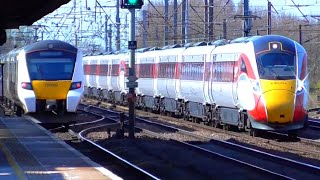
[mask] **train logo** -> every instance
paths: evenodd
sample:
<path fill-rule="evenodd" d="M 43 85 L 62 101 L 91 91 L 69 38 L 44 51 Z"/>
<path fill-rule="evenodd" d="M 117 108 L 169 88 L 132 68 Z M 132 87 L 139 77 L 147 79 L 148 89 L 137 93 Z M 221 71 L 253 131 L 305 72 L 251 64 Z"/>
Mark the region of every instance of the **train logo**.
<path fill-rule="evenodd" d="M 45 87 L 58 87 L 58 84 L 56 83 L 47 83 L 46 82 Z"/>

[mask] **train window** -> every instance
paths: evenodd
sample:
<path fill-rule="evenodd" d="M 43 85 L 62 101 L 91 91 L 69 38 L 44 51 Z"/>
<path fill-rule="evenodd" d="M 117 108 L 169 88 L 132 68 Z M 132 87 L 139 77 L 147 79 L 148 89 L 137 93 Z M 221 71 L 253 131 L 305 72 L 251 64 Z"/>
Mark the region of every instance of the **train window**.
<path fill-rule="evenodd" d="M 147 78 L 152 78 L 153 71 L 152 64 L 148 64 L 147 68 L 148 70 Z"/>
<path fill-rule="evenodd" d="M 294 54 L 286 53 L 265 53 L 258 56 L 257 57 L 257 63 L 258 67 L 259 75 L 261 79 L 272 79 L 279 80 L 294 79 L 296 78 L 295 73 L 295 56 Z"/>
<path fill-rule="evenodd" d="M 90 75 L 96 75 L 96 73 L 97 65 L 95 64 L 91 64 L 90 67 Z"/>
<path fill-rule="evenodd" d="M 113 64 L 112 67 L 112 74 L 110 75 L 114 76 L 118 76 L 119 72 L 119 64 Z"/>
<path fill-rule="evenodd" d="M 61 56 L 58 56 L 59 53 L 58 53 L 54 56 L 53 57 L 51 53 L 35 52 L 27 54 L 27 64 L 29 73 L 31 80 L 71 80 L 73 75 L 75 60 L 76 62 L 76 53 L 67 52 L 63 52 Z M 53 52 L 52 53 L 56 52 L 60 51 L 51 51 Z"/>
<path fill-rule="evenodd" d="M 101 65 L 100 66 L 100 70 L 99 75 L 102 76 L 107 76 L 108 72 L 108 65 L 107 64 L 103 64 Z"/>
<path fill-rule="evenodd" d="M 119 67 L 120 66 L 116 64 L 120 62 L 116 59 L 112 59 L 111 61 L 110 70 L 110 76 L 118 76 Z"/>
<path fill-rule="evenodd" d="M 244 61 L 242 57 L 241 59 L 241 71 L 247 73 L 247 69 Z"/>
<path fill-rule="evenodd" d="M 145 64 L 144 67 L 145 67 L 144 70 L 144 76 L 145 78 L 149 78 L 151 74 L 150 71 L 151 73 L 150 68 L 151 67 L 150 64 Z"/>
<path fill-rule="evenodd" d="M 212 56 L 212 60 L 213 62 L 216 61 L 216 56 L 218 55 L 214 54 Z"/>
<path fill-rule="evenodd" d="M 108 72 L 107 76 L 110 76 L 111 75 L 112 67 L 111 65 L 108 65 Z"/>
<path fill-rule="evenodd" d="M 88 63 L 87 66 L 86 71 L 89 76 L 90 74 L 90 69 L 91 67 Z"/>
<path fill-rule="evenodd" d="M 146 76 L 146 64 L 138 64 L 137 74 L 139 74 L 139 78 L 145 78 Z"/>

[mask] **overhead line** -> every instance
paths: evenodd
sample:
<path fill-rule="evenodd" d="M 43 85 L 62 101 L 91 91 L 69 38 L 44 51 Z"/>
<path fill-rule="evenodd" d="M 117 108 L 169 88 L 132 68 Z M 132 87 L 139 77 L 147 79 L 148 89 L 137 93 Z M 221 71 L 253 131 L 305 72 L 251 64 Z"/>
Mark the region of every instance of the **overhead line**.
<path fill-rule="evenodd" d="M 292 2 L 295 6 L 300 12 L 306 20 L 308 23 L 309 21 L 307 17 L 306 17 L 300 9 L 295 3 L 294 0 L 291 0 Z"/>

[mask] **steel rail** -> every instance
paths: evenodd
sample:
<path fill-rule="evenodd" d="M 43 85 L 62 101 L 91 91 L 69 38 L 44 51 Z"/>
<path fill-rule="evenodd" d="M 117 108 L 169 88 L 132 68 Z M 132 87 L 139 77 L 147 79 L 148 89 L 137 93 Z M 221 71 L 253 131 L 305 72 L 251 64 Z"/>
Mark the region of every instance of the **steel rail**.
<path fill-rule="evenodd" d="M 136 117 L 136 120 L 145 122 L 146 123 L 158 126 L 160 126 L 166 129 L 170 129 L 173 131 L 179 132 L 184 134 L 187 135 L 199 138 L 204 138 L 210 140 L 210 142 L 217 144 L 223 145 L 223 146 L 235 149 L 237 149 L 243 152 L 250 153 L 256 156 L 265 157 L 268 159 L 272 158 L 272 161 L 288 165 L 291 167 L 295 168 L 299 168 L 309 172 L 314 172 L 318 173 L 320 172 L 320 168 L 319 166 L 315 166 L 310 164 L 298 161 L 283 157 L 279 156 L 269 153 L 245 146 L 230 142 L 226 141 L 211 139 L 210 138 L 195 134 L 192 132 L 177 128 L 172 126 L 159 123 L 144 119 L 145 118 Z M 109 111 L 108 109 L 104 109 L 99 107 L 91 106 L 98 109 L 99 109 L 103 111 Z M 143 131 L 147 132 L 144 128 Z"/>
<path fill-rule="evenodd" d="M 150 178 L 158 180 L 161 179 L 154 175 L 144 170 L 130 162 L 112 152 L 98 144 L 91 140 L 87 138 L 86 137 L 87 134 L 91 132 L 94 132 L 95 129 L 99 129 L 100 128 L 105 127 L 116 124 L 120 124 L 118 122 L 110 124 L 102 125 L 101 125 L 84 129 L 78 133 L 74 132 L 71 130 L 69 130 L 69 133 L 73 134 L 77 134 L 77 136 L 79 139 L 84 141 L 96 147 L 115 158 L 119 160 L 126 165 L 131 168 L 135 170 L 144 177 Z M 107 117 L 103 115 L 98 114 L 93 112 L 86 111 L 86 109 L 91 107 L 93 106 L 91 106 L 84 109 L 87 113 L 90 113 L 99 116 L 103 117 L 96 121 L 94 122 L 98 122 L 104 119 L 109 119 L 115 121 L 117 121 L 111 117 Z M 80 123 L 77 125 L 82 125 L 86 123 Z"/>

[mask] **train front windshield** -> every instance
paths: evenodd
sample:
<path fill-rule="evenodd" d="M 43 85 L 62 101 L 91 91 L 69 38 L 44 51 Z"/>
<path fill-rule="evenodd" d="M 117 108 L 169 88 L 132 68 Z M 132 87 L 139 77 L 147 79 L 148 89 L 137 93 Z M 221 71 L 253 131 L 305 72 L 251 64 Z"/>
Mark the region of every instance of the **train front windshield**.
<path fill-rule="evenodd" d="M 285 80 L 294 79 L 296 78 L 295 71 L 296 73 L 295 64 L 295 55 L 287 53 L 266 53 L 257 56 L 257 62 L 260 79 L 275 80 Z"/>
<path fill-rule="evenodd" d="M 42 51 L 38 52 L 35 52 L 27 54 L 27 64 L 29 72 L 30 78 L 32 80 L 71 80 L 73 75 L 74 68 L 76 56 L 76 53 L 73 53 L 61 51 Z"/>

